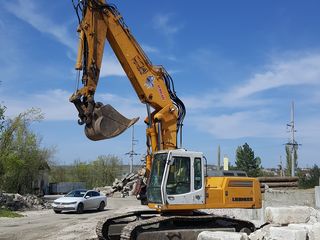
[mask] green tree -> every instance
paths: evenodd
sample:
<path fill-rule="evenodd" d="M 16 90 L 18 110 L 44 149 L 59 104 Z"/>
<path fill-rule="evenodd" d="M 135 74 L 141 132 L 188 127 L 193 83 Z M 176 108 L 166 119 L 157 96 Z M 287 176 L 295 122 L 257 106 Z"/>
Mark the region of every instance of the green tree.
<path fill-rule="evenodd" d="M 242 170 L 246 172 L 250 177 L 255 177 L 260 176 L 261 172 L 261 160 L 259 157 L 255 157 L 254 152 L 246 142 L 243 146 L 238 146 L 238 147 L 236 151 L 236 166 L 238 170 Z"/>
<path fill-rule="evenodd" d="M 314 188 L 315 186 L 319 186 L 319 183 L 320 171 L 319 167 L 315 164 L 312 169 L 311 169 L 309 173 L 304 174 L 302 173 L 298 173 L 299 179 L 299 187 L 302 188 Z"/>
<path fill-rule="evenodd" d="M 111 185 L 117 176 L 118 177 L 119 177 L 119 173 L 121 169 L 122 162 L 121 161 L 118 157 L 111 155 L 103 155 L 98 157 L 94 162 L 93 160 L 92 167 L 93 171 L 95 174 L 95 176 L 97 176 L 92 184 L 95 186 L 100 186 Z"/>
<path fill-rule="evenodd" d="M 5 107 L 0 105 L 0 139 L 1 141 L 1 137 L 4 126 L 5 120 L 5 116 L 4 114 L 6 109 Z M 2 177 L 4 174 L 4 164 L 2 159 L 0 159 L 0 182 L 1 182 Z M 1 152 L 0 155 L 1 157 Z"/>
<path fill-rule="evenodd" d="M 0 133 L 1 133 L 4 127 L 5 119 L 5 113 L 6 107 L 1 105 L 0 103 Z"/>
<path fill-rule="evenodd" d="M 23 113 L 13 119 L 8 119 L 5 124 L 1 133 L 0 142 L 0 159 L 2 167 L 3 167 L 0 178 L 0 185 L 2 189 L 9 192 L 28 193 L 33 192 L 33 184 L 38 176 L 40 168 L 44 165 L 48 164 L 50 158 L 53 152 L 51 150 L 40 147 L 40 138 L 35 133 L 31 131 L 30 126 L 32 122 L 43 120 L 43 117 L 39 109 L 31 109 Z"/>
<path fill-rule="evenodd" d="M 72 181 L 75 182 L 85 182 L 87 188 L 99 187 L 112 184 L 116 177 L 121 177 L 121 172 L 122 162 L 118 157 L 111 155 L 102 155 L 95 160 L 91 162 L 87 163 L 80 160 L 75 160 L 72 165 L 66 166 L 56 166 L 52 167 L 52 171 L 50 173 L 50 177 L 51 181 L 56 182 Z"/>
<path fill-rule="evenodd" d="M 50 182 L 55 182 L 53 183 L 62 182 L 67 182 L 71 181 L 70 176 L 71 176 L 70 171 L 70 167 L 68 166 L 59 166 L 53 165 L 52 167 L 51 165 L 50 176 Z"/>

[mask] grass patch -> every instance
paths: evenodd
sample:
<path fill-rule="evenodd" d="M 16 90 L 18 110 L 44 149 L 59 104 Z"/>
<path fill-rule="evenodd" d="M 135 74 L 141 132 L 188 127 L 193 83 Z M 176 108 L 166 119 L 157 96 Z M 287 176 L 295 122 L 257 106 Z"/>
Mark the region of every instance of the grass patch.
<path fill-rule="evenodd" d="M 8 209 L 2 209 L 1 207 L 0 212 L 0 219 L 1 217 L 14 218 L 18 217 L 22 217 L 24 216 L 20 214 L 15 212 Z"/>

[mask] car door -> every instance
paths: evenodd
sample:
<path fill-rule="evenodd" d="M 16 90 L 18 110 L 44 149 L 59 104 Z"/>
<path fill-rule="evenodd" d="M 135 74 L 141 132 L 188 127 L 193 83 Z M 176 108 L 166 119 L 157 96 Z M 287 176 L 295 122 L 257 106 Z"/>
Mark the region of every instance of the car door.
<path fill-rule="evenodd" d="M 94 208 L 98 208 L 102 199 L 99 192 L 93 191 L 92 194 L 93 196 L 92 197 L 94 204 Z"/>
<path fill-rule="evenodd" d="M 85 198 L 84 201 L 84 205 L 85 209 L 90 209 L 94 207 L 94 203 L 92 197 L 92 191 L 88 191 L 84 197 Z"/>

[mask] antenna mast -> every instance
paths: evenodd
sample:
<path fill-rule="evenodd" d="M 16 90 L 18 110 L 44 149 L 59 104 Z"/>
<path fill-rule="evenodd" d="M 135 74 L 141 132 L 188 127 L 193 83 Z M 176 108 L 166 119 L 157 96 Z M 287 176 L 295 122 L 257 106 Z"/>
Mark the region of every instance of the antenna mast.
<path fill-rule="evenodd" d="M 133 171 L 133 166 L 134 156 L 139 155 L 134 151 L 134 147 L 137 143 L 139 141 L 135 139 L 134 136 L 134 125 L 132 125 L 132 134 L 131 147 L 131 151 L 130 151 L 127 153 L 125 154 L 130 156 L 128 157 L 131 159 L 130 162 L 130 173 L 134 172 Z"/>
<path fill-rule="evenodd" d="M 289 142 L 285 144 L 288 146 L 290 146 L 291 154 L 291 176 L 294 177 L 295 175 L 295 170 L 296 164 L 295 153 L 297 150 L 299 145 L 301 145 L 302 144 L 298 144 L 295 139 L 295 132 L 297 132 L 296 128 L 295 130 L 294 112 L 294 101 L 292 101 L 291 110 L 291 122 L 286 126 L 290 128 L 289 132 L 291 133 L 291 138 Z"/>

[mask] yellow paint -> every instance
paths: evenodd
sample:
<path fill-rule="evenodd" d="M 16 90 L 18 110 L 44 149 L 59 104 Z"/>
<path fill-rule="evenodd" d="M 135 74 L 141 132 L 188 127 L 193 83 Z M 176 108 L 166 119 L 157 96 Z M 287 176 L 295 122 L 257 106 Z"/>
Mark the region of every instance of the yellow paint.
<path fill-rule="evenodd" d="M 163 149 L 176 149 L 177 131 L 177 109 L 170 98 L 168 91 L 163 78 L 165 72 L 164 68 L 152 65 L 140 46 L 127 28 L 121 25 L 121 16 L 116 16 L 110 11 L 106 9 L 102 12 L 96 8 L 92 7 L 92 2 L 88 1 L 89 6 L 78 28 L 79 36 L 79 53 L 77 58 L 76 69 L 87 69 L 87 75 L 83 76 L 84 86 L 71 96 L 70 100 L 74 102 L 79 98 L 92 99 L 95 93 L 98 84 L 105 42 L 106 38 L 127 75 L 138 97 L 142 103 L 148 103 L 155 110 L 151 115 L 152 123 L 145 133 L 150 140 L 151 152 L 148 148 L 147 165 L 147 174 L 151 169 L 151 157 L 153 152 Z M 165 205 L 160 209 L 157 204 L 149 204 L 150 207 L 163 211 L 186 210 L 206 208 L 261 208 L 261 201 L 260 186 L 258 180 L 249 178 L 209 177 L 206 180 L 205 194 L 206 194 L 205 204 L 195 205 L 190 204 L 176 205 Z M 234 187 L 229 184 L 232 178 L 233 181 L 252 181 L 252 187 Z M 87 61 L 84 67 L 82 63 L 84 53 L 83 47 L 87 45 L 88 53 Z M 162 126 L 161 133 L 157 132 L 157 123 L 155 120 L 161 121 Z M 88 105 L 84 104 L 80 106 L 84 112 L 89 112 Z M 228 159 L 224 158 L 224 169 L 228 170 Z M 157 134 L 161 135 L 160 149 L 158 149 Z M 234 199 L 252 199 L 252 201 L 234 201 Z M 104 4 L 105 0 L 97 0 Z"/>
<path fill-rule="evenodd" d="M 148 206 L 159 211 L 165 211 L 188 210 L 204 209 L 223 208 L 239 208 L 256 209 L 262 207 L 262 200 L 261 195 L 260 184 L 258 180 L 254 178 L 240 177 L 206 177 L 206 186 L 205 193 L 206 195 L 205 204 L 196 204 L 162 205 L 149 203 Z M 234 182 L 240 183 L 242 182 L 246 185 L 249 187 L 235 187 L 229 186 L 234 184 Z M 248 183 L 249 182 L 253 183 L 250 187 Z"/>
<path fill-rule="evenodd" d="M 120 23 L 121 16 L 115 16 L 112 12 L 107 10 L 103 13 L 99 10 L 91 6 L 92 2 L 88 1 L 89 7 L 87 8 L 86 13 L 78 28 L 79 36 L 79 46 L 76 66 L 76 70 L 87 69 L 87 75 L 83 77 L 85 81 L 84 86 L 70 97 L 70 101 L 74 102 L 80 98 L 85 99 L 94 96 L 98 84 L 105 43 L 106 38 L 121 64 L 141 102 L 150 104 L 154 111 L 151 115 L 153 121 L 151 127 L 147 129 L 146 133 L 150 141 L 151 150 L 149 154 L 151 158 L 153 152 L 165 149 L 176 149 L 177 131 L 177 122 L 178 110 L 170 98 L 163 76 L 166 71 L 163 67 L 153 65 L 145 54 L 142 49 L 128 29 L 123 27 Z M 87 62 L 84 67 L 82 63 L 84 51 L 83 50 L 85 38 L 87 39 L 88 55 Z M 155 119 L 161 121 L 162 126 L 161 133 L 157 133 L 156 123 Z M 162 140 L 159 150 L 157 134 L 160 134 Z M 81 107 L 84 112 L 89 111 L 84 103 Z M 147 172 L 150 172 L 150 162 L 147 163 Z M 147 79 L 153 79 L 148 86 Z M 100 3 L 105 4 L 105 0 L 98 0 Z M 95 66 L 95 71 L 91 66 Z"/>

